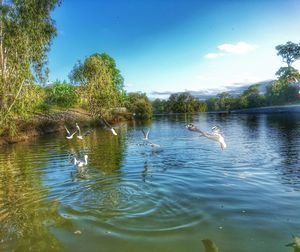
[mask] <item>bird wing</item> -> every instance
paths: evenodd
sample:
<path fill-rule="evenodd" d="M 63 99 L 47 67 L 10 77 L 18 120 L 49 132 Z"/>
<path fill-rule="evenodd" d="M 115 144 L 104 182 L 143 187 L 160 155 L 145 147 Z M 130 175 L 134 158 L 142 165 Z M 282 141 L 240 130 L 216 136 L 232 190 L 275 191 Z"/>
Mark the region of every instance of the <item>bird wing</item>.
<path fill-rule="evenodd" d="M 142 128 L 142 132 L 143 134 L 145 139 L 148 139 L 149 130 L 148 129 L 147 134 Z"/>
<path fill-rule="evenodd" d="M 89 130 L 82 135 L 85 136 L 86 136 L 90 134 L 92 132 Z"/>
<path fill-rule="evenodd" d="M 102 117 L 103 118 L 101 118 L 106 126 L 111 129 L 112 128 L 110 124 Z"/>
<path fill-rule="evenodd" d="M 204 134 L 205 133 L 192 124 L 188 124 L 186 127 L 188 130 L 201 133 L 203 136 Z"/>
<path fill-rule="evenodd" d="M 110 129 L 113 134 L 113 135 L 117 135 L 116 130 L 115 132 L 114 128 L 112 128 Z"/>
<path fill-rule="evenodd" d="M 222 129 L 218 126 L 213 126 L 211 130 L 213 131 L 210 133 L 214 134 L 218 134 L 224 136 L 223 133 Z"/>
<path fill-rule="evenodd" d="M 69 130 L 68 130 L 66 126 L 64 126 L 65 129 L 68 135 L 71 135 Z"/>
<path fill-rule="evenodd" d="M 79 126 L 76 122 L 76 127 L 79 133 L 79 135 L 81 135 L 81 131 Z"/>
<path fill-rule="evenodd" d="M 78 132 L 76 131 L 69 136 L 72 137 Z"/>

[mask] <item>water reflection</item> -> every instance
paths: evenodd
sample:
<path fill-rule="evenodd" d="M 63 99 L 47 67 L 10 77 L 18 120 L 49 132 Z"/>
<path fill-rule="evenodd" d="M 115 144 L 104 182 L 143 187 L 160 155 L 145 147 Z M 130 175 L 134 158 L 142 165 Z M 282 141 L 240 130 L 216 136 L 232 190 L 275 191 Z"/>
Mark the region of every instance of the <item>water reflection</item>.
<path fill-rule="evenodd" d="M 112 135 L 110 131 L 98 129 L 93 131 L 81 141 L 77 139 L 66 140 L 65 135 L 44 137 L 29 144 L 20 144 L 1 149 L 0 160 L 0 250 L 69 251 L 121 251 L 171 251 L 175 252 L 190 251 L 218 251 L 218 247 L 223 251 L 264 251 L 281 252 L 283 246 L 290 237 L 290 233 L 296 233 L 299 228 L 300 222 L 298 215 L 300 196 L 296 191 L 300 184 L 297 179 L 299 158 L 294 156 L 299 150 L 299 117 L 294 117 L 289 121 L 283 117 L 278 117 L 271 115 L 237 115 L 195 114 L 193 115 L 178 115 L 156 117 L 152 122 L 130 123 L 116 128 L 118 136 Z M 221 125 L 228 140 L 228 148 L 222 153 L 218 146 L 186 130 L 185 126 L 186 122 L 191 122 L 206 130 L 215 125 Z M 150 139 L 157 140 L 161 146 L 161 151 L 155 153 L 149 145 L 143 145 L 142 128 L 151 128 Z M 83 171 L 77 171 L 72 161 L 72 156 L 81 157 L 89 155 L 89 162 Z M 214 241 L 207 239 L 202 242 L 198 237 L 204 233 L 208 237 L 214 237 Z"/>
<path fill-rule="evenodd" d="M 272 130 L 269 134 L 270 136 L 271 132 L 274 139 L 274 148 L 277 148 L 281 155 L 282 160 L 282 165 L 280 166 L 280 170 L 283 182 L 283 183 L 288 185 L 292 187 L 297 190 L 300 190 L 300 154 L 300 148 L 299 144 L 300 140 L 299 130 L 300 126 L 300 114 L 278 114 L 278 115 L 267 116 L 267 127 Z"/>
<path fill-rule="evenodd" d="M 47 154 L 45 151 L 34 148 L 25 148 L 22 145 L 18 146 L 16 145 L 11 148 L 9 148 L 1 153 L 0 172 L 0 238 L 1 236 L 0 250 L 9 250 L 14 249 L 18 251 L 25 251 L 29 250 L 36 251 L 60 251 L 61 245 L 57 238 L 50 232 L 50 227 L 54 226 L 58 227 L 60 226 L 69 227 L 68 221 L 63 218 L 58 214 L 59 202 L 55 201 L 47 202 L 48 190 L 42 186 L 42 168 L 47 164 L 43 159 Z M 37 156 L 37 160 L 32 158 Z"/>

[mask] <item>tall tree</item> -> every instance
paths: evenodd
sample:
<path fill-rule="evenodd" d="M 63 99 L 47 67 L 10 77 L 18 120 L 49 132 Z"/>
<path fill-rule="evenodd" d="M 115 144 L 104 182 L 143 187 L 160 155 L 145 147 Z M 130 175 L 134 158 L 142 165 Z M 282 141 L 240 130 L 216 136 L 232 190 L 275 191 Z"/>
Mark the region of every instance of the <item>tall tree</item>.
<path fill-rule="evenodd" d="M 79 61 L 74 67 L 72 71 L 69 76 L 70 79 L 73 84 L 80 85 L 82 86 L 83 94 L 83 98 L 86 99 L 87 104 L 90 111 L 93 116 L 102 116 L 106 113 L 108 113 L 111 108 L 115 108 L 119 105 L 122 98 L 123 84 L 123 78 L 120 73 L 120 71 L 116 68 L 116 64 L 113 58 L 111 58 L 108 54 L 102 53 L 103 54 L 96 53 L 88 57 L 87 57 L 83 63 Z"/>
<path fill-rule="evenodd" d="M 278 52 L 277 51 L 277 55 L 281 56 L 283 58 L 283 62 L 287 63 L 288 67 L 291 67 L 292 63 L 297 60 L 300 59 L 300 44 L 294 43 L 290 41 L 287 42 L 287 43 L 283 45 L 279 45 L 275 47 Z"/>
<path fill-rule="evenodd" d="M 53 21 L 50 15 L 51 11 L 60 3 L 60 0 L 12 0 L 8 1 L 0 0 L 0 117 L 0 126 L 3 127 L 14 117 L 21 117 L 26 114 L 35 103 L 35 97 L 32 95 L 35 88 L 33 83 L 37 81 L 45 81 L 48 71 L 46 67 L 47 56 L 52 38 L 56 35 L 56 29 Z"/>

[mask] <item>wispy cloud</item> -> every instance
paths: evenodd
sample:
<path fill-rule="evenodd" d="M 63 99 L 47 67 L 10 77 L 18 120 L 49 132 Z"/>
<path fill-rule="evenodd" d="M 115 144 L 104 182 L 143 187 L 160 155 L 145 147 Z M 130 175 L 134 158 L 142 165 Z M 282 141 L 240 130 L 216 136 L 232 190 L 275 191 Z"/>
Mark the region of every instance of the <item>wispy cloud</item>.
<path fill-rule="evenodd" d="M 162 95 L 160 96 L 170 95 L 174 93 L 178 93 L 174 91 L 153 91 L 149 94 L 158 96 Z"/>
<path fill-rule="evenodd" d="M 218 48 L 220 50 L 227 53 L 238 54 L 245 54 L 249 52 L 254 51 L 258 46 L 253 44 L 249 44 L 245 42 L 239 42 L 236 44 L 229 44 L 227 43 L 219 45 Z"/>
<path fill-rule="evenodd" d="M 224 54 L 225 53 L 209 53 L 205 55 L 204 58 L 209 59 L 214 59 L 222 57 Z"/>
<path fill-rule="evenodd" d="M 217 46 L 217 48 L 222 52 L 210 53 L 204 55 L 204 58 L 209 59 L 216 59 L 221 57 L 225 55 L 226 54 L 245 54 L 255 50 L 259 47 L 258 46 L 254 44 L 250 44 L 245 42 L 239 42 L 235 44 L 233 44 L 225 43 Z"/>

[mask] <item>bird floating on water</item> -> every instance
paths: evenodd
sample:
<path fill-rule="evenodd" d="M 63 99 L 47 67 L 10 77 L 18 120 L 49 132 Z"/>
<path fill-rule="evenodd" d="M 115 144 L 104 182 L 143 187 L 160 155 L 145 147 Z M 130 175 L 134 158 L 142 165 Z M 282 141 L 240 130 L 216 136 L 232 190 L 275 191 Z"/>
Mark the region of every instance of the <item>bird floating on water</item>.
<path fill-rule="evenodd" d="M 66 126 L 64 126 L 65 129 L 68 135 L 65 137 L 68 139 L 72 139 L 73 137 L 77 132 L 75 130 L 75 132 L 71 134 L 69 130 L 68 130 Z"/>
<path fill-rule="evenodd" d="M 188 130 L 198 132 L 203 136 L 211 140 L 218 142 L 220 145 L 222 150 L 224 150 L 227 146 L 225 142 L 223 133 L 221 129 L 217 126 L 212 127 L 212 132 L 205 132 L 197 128 L 197 127 L 190 123 L 186 127 Z"/>
<path fill-rule="evenodd" d="M 78 172 L 82 172 L 82 168 L 88 164 L 88 155 L 84 155 L 84 160 L 77 160 L 75 156 L 74 159 L 74 164 L 77 168 Z"/>

